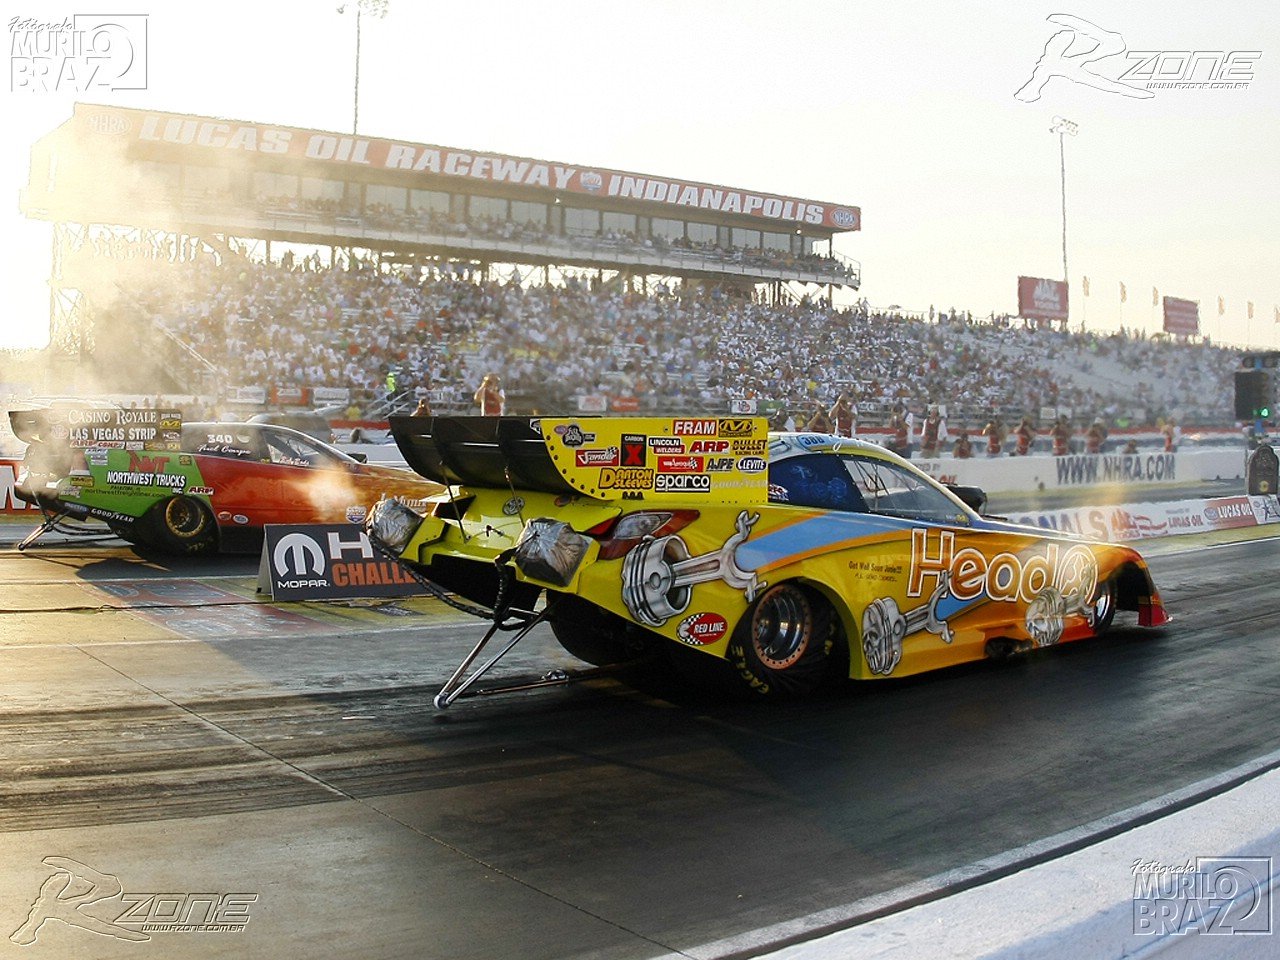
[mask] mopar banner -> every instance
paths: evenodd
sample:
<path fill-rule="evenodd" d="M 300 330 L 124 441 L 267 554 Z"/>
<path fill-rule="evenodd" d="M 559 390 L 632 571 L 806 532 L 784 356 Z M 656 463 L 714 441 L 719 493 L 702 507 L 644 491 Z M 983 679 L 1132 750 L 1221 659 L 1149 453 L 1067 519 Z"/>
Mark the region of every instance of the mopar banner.
<path fill-rule="evenodd" d="M 360 527 L 352 524 L 325 524 L 283 525 L 269 524 L 264 527 L 264 540 L 260 563 L 257 592 L 266 594 L 274 600 L 298 600 L 418 596 L 425 591 L 400 564 L 375 551 Z"/>
<path fill-rule="evenodd" d="M 599 499 L 660 499 L 668 493 L 684 497 L 705 495 L 723 504 L 744 504 L 764 501 L 767 496 L 767 420 L 753 417 L 688 417 L 684 418 L 569 419 L 544 418 L 538 423 L 545 443 L 561 475 L 578 491 Z"/>

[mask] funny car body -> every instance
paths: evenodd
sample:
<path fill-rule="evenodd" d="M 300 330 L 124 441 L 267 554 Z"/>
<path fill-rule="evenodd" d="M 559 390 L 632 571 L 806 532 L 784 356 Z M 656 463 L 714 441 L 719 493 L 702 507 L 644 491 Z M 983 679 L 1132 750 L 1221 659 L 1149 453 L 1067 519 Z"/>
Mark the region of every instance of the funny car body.
<path fill-rule="evenodd" d="M 9 411 L 12 429 L 28 445 L 14 494 L 44 511 L 44 530 L 64 521 L 99 521 L 116 535 L 137 545 L 169 553 L 248 552 L 259 550 L 266 524 L 363 522 L 369 507 L 383 495 L 418 501 L 442 488 L 407 470 L 361 463 L 334 447 L 285 426 L 235 422 L 181 423 L 180 414 L 64 407 Z"/>
<path fill-rule="evenodd" d="M 985 517 L 971 506 L 981 492 L 949 490 L 883 447 L 854 439 L 807 433 L 771 433 L 759 418 L 472 418 L 391 418 L 392 431 L 410 467 L 447 487 L 419 509 L 384 500 L 365 522 L 371 538 L 429 580 L 484 605 L 525 611 L 529 620 L 546 620 L 566 650 L 589 663 L 608 665 L 663 646 L 693 650 L 717 660 L 749 690 L 769 696 L 803 695 L 834 677 L 895 677 L 1104 634 L 1118 610 L 1133 611 L 1140 626 L 1161 626 L 1168 618 L 1143 558 L 1128 546 L 1094 542 Z M 478 648 L 436 699 L 446 705 L 475 678 L 461 675 Z"/>

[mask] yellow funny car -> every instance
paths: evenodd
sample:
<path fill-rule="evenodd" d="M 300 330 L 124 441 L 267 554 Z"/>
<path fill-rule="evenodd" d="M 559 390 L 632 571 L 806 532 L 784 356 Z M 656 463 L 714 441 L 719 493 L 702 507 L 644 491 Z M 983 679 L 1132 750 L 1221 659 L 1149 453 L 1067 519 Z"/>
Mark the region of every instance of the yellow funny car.
<path fill-rule="evenodd" d="M 391 430 L 410 467 L 447 489 L 416 510 L 390 499 L 376 505 L 365 525 L 371 538 L 432 584 L 484 607 L 494 624 L 435 699 L 445 707 L 503 654 L 465 674 L 498 629 L 516 631 L 506 650 L 536 624 L 547 620 L 560 643 L 579 659 L 606 666 L 671 643 L 725 662 L 747 689 L 766 696 L 799 696 L 832 679 L 900 676 L 1104 634 L 1118 610 L 1133 611 L 1142 626 L 1160 626 L 1169 620 L 1142 557 L 1130 547 L 1091 541 L 984 517 L 980 490 L 944 487 L 884 447 L 853 439 L 810 433 L 769 433 L 762 418 L 391 418 Z"/>

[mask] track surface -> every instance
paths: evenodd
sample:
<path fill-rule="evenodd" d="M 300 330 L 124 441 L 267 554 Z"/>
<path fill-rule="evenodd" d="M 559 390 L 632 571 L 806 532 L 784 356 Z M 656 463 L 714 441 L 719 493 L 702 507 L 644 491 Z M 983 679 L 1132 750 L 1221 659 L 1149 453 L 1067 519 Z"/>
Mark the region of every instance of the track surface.
<path fill-rule="evenodd" d="M 256 558 L 150 562 L 117 543 L 47 545 L 0 556 L 0 857 L 0 925 L 16 933 L 53 870 L 43 858 L 65 856 L 119 878 L 126 892 L 252 892 L 251 920 L 239 934 L 157 931 L 142 945 L 51 920 L 27 949 L 0 939 L 0 948 L 28 956 L 274 956 L 509 958 L 712 956 L 731 954 L 751 931 L 847 905 L 1110 815 L 1280 748 L 1277 540 L 1212 545 L 1199 537 L 1165 541 L 1144 549 L 1175 624 L 1145 632 L 1121 615 L 1107 640 L 1063 646 L 1002 666 L 984 664 L 907 680 L 859 684 L 803 704 L 741 703 L 643 673 L 461 701 L 442 714 L 431 696 L 485 625 L 427 599 L 356 605 L 271 604 L 254 598 Z M 499 678 L 531 679 L 552 668 L 581 669 L 547 634 L 533 635 L 498 667 Z M 832 914 L 795 924 L 797 936 L 819 928 Z"/>

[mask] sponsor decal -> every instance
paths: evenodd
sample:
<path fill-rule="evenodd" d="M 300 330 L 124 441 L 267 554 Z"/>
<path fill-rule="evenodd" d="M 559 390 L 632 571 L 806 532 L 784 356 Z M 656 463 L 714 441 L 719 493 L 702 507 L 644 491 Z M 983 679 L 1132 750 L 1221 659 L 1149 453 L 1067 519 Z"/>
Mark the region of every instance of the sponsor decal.
<path fill-rule="evenodd" d="M 742 456 L 759 456 L 763 457 L 766 453 L 768 440 L 764 439 L 753 439 L 749 440 L 732 440 L 732 451 L 735 455 Z"/>
<path fill-rule="evenodd" d="M 736 419 L 722 419 L 718 421 L 718 435 L 722 437 L 731 438 L 751 437 L 754 432 L 754 422 L 749 419 Z"/>
<path fill-rule="evenodd" d="M 575 451 L 575 463 L 577 467 L 620 466 L 620 453 L 617 447 L 589 449 L 579 449 Z M 643 460 L 639 465 L 643 466 Z"/>
<path fill-rule="evenodd" d="M 677 638 L 687 644 L 697 646 L 713 644 L 723 638 L 727 632 L 727 621 L 721 614 L 704 612 L 685 617 L 677 626 Z"/>
<path fill-rule="evenodd" d="M 672 431 L 675 436 L 708 436 L 713 437 L 717 435 L 717 422 L 713 419 L 678 419 L 673 421 Z"/>
<path fill-rule="evenodd" d="M 660 436 L 648 437 L 648 444 L 656 451 L 670 453 L 681 453 L 685 452 L 685 446 L 683 441 L 676 437 Z"/>
<path fill-rule="evenodd" d="M 583 446 L 596 440 L 596 434 L 583 431 L 581 427 L 575 423 L 565 425 L 558 425 L 554 431 L 560 436 L 563 444 L 567 447 L 574 448 Z"/>
<path fill-rule="evenodd" d="M 138 410 L 89 409 L 72 409 L 67 412 L 67 437 L 74 448 L 105 445 L 118 446 L 123 445 L 127 448 L 154 450 L 177 449 L 180 442 L 181 416 L 178 412 L 146 409 Z"/>
<path fill-rule="evenodd" d="M 92 488 L 95 484 L 93 476 L 72 474 L 67 481 L 74 487 L 85 488 Z"/>
<path fill-rule="evenodd" d="M 188 493 L 195 496 L 211 496 L 215 493 L 214 488 L 208 486 L 193 486 L 188 489 Z"/>
<path fill-rule="evenodd" d="M 690 443 L 688 452 L 692 454 L 704 453 L 705 454 L 718 454 L 730 452 L 731 446 L 730 441 L 718 439 L 714 440 L 708 440 L 698 439 Z"/>
<path fill-rule="evenodd" d="M 184 490 L 186 483 L 186 477 L 181 474 L 149 473 L 138 473 L 127 471 L 108 471 L 106 475 L 106 483 L 113 485 L 162 488 L 176 490 Z"/>
<path fill-rule="evenodd" d="M 64 506 L 71 508 L 75 512 L 93 516 L 104 521 L 124 523 L 132 523 L 137 519 L 131 515 L 111 510 L 80 504 L 68 504 L 64 502 Z"/>
<path fill-rule="evenodd" d="M 245 525 L 249 523 L 249 518 L 242 514 L 234 514 L 231 518 L 233 522 L 239 525 Z"/>
<path fill-rule="evenodd" d="M 621 447 L 621 465 L 625 467 L 644 467 L 647 463 L 647 451 L 646 436 L 637 434 L 622 434 L 620 439 Z"/>
<path fill-rule="evenodd" d="M 711 490 L 711 478 L 705 474 L 685 473 L 669 474 L 663 473 L 656 476 L 654 489 L 659 492 L 706 492 Z"/>
<path fill-rule="evenodd" d="M 525 504 L 525 500 L 521 497 L 517 496 L 513 496 L 506 501 L 502 508 L 503 514 L 507 516 L 518 516 L 524 508 Z"/>
<path fill-rule="evenodd" d="M 932 578 L 935 584 L 945 583 L 951 596 L 962 602 L 986 597 L 992 601 L 1029 603 L 1050 586 L 1057 587 L 1064 595 L 1087 579 L 1087 571 L 1092 569 L 1096 575 L 1096 562 L 1087 546 L 1073 546 L 1062 556 L 1058 543 L 1045 544 L 1043 555 L 1025 557 L 1002 551 L 989 557 L 971 546 L 955 550 L 955 533 L 940 530 L 935 541 L 928 529 L 912 530 L 912 557 L 907 595 L 914 598 L 923 595 L 925 578 Z"/>
<path fill-rule="evenodd" d="M 665 473 L 681 473 L 702 472 L 704 465 L 704 458 L 695 456 L 659 456 L 657 469 Z"/>
<path fill-rule="evenodd" d="M 654 473 L 653 469 L 620 467 L 616 468 L 607 467 L 601 469 L 598 486 L 603 489 L 640 490 L 652 489 L 654 484 Z"/>
<path fill-rule="evenodd" d="M 735 463 L 733 456 L 726 456 L 724 457 L 708 457 L 706 461 L 705 472 L 711 473 L 726 472 L 734 471 Z"/>
<path fill-rule="evenodd" d="M 346 519 L 352 523 L 363 523 L 368 513 L 367 508 L 361 505 L 351 505 L 346 508 L 345 515 Z"/>
<path fill-rule="evenodd" d="M 739 459 L 737 464 L 737 468 L 744 473 L 760 473 L 766 469 L 767 463 L 763 457 L 755 456 L 747 456 Z"/>

